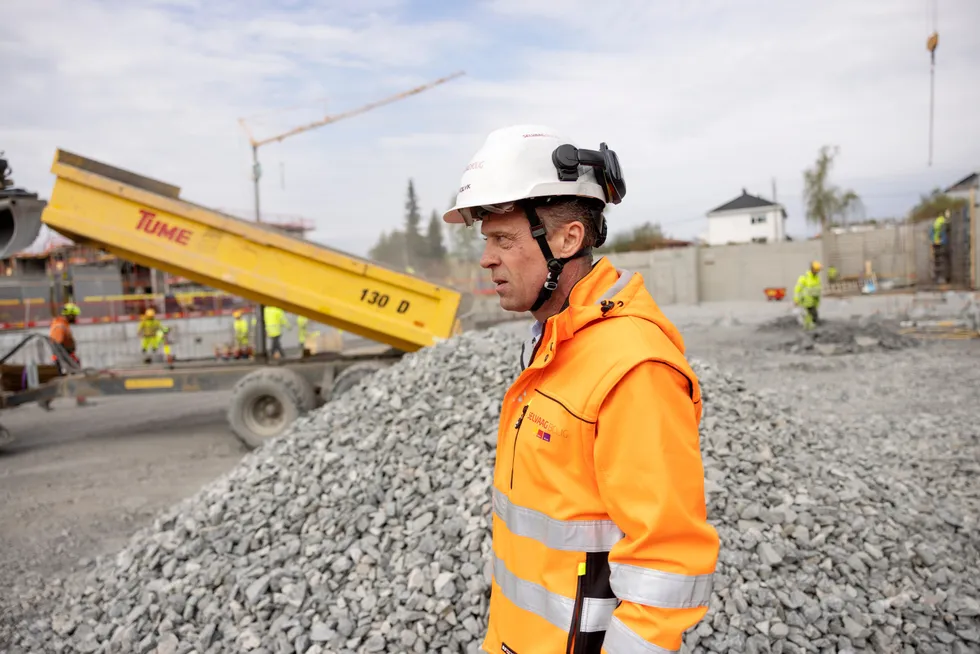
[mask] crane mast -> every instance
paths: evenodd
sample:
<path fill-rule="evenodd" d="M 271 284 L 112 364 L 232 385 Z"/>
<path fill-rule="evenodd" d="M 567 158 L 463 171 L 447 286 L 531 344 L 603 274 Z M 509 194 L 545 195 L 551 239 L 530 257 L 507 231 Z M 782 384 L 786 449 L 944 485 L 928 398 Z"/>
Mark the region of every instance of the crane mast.
<path fill-rule="evenodd" d="M 335 115 L 328 115 L 316 121 L 296 127 L 274 136 L 258 139 L 253 136 L 244 118 L 240 118 L 239 122 L 248 136 L 251 145 L 253 162 L 252 173 L 254 192 L 254 209 L 256 222 L 261 223 L 259 180 L 261 176 L 261 169 L 257 152 L 261 146 L 274 142 L 280 142 L 287 138 L 302 133 L 352 117 L 391 103 L 405 99 L 462 76 L 465 71 L 458 71 L 449 75 L 416 87 Z M 257 341 L 261 343 L 262 355 L 267 358 L 264 323 L 264 306 L 260 305 L 256 321 L 257 331 Z"/>

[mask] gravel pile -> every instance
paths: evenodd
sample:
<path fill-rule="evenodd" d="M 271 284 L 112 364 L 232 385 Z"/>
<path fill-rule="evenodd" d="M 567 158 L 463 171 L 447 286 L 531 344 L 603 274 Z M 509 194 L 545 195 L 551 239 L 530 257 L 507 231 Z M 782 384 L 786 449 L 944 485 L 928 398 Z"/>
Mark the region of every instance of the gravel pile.
<path fill-rule="evenodd" d="M 162 516 L 114 557 L 96 561 L 90 570 L 24 598 L 37 612 L 0 637 L 11 636 L 10 652 L 242 652 L 318 654 L 328 652 L 477 652 L 484 632 L 488 598 L 490 486 L 499 407 L 504 390 L 517 373 L 520 334 L 491 330 L 462 336 L 410 356 L 295 425 L 293 433 L 250 454 L 237 469 Z M 702 431 L 710 519 L 720 532 L 722 545 L 710 614 L 685 640 L 694 652 L 970 652 L 980 646 L 977 532 L 977 432 L 944 440 L 935 461 L 921 467 L 903 464 L 905 447 L 917 443 L 920 454 L 939 423 L 873 424 L 857 432 L 846 423 L 824 424 L 797 416 L 777 394 L 750 392 L 740 380 L 696 361 L 706 403 Z"/>
<path fill-rule="evenodd" d="M 794 324 L 795 333 L 792 338 L 779 343 L 773 348 L 792 353 L 800 353 L 824 355 L 850 354 L 873 351 L 889 351 L 900 350 L 919 346 L 921 342 L 916 338 L 899 333 L 878 321 L 868 318 L 853 320 L 824 320 L 813 330 L 804 331 L 798 323 Z M 786 317 L 768 324 L 765 331 L 788 330 Z"/>
<path fill-rule="evenodd" d="M 800 320 L 793 314 L 783 315 L 760 324 L 757 328 L 758 331 L 766 332 L 797 331 L 802 328 Z"/>

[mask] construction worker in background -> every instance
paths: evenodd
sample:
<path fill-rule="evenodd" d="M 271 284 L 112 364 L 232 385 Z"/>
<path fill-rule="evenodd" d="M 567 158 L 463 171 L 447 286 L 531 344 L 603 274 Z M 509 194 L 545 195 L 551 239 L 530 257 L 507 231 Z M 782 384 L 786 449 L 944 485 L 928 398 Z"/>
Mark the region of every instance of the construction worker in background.
<path fill-rule="evenodd" d="M 307 328 L 308 320 L 305 316 L 299 315 L 297 317 L 298 337 L 301 355 L 304 350 L 307 337 Z"/>
<path fill-rule="evenodd" d="M 74 318 L 80 316 L 81 311 L 79 306 L 70 301 L 65 303 L 62 310 L 62 315 L 66 316 L 71 315 L 73 318 L 72 322 L 74 322 Z"/>
<path fill-rule="evenodd" d="M 175 359 L 172 353 L 170 338 L 170 327 L 161 323 L 156 336 L 154 352 L 155 350 L 162 346 L 166 363 L 172 368 Z"/>
<path fill-rule="evenodd" d="M 141 338 L 141 348 L 144 363 L 152 363 L 152 357 L 150 351 L 155 354 L 158 349 L 162 325 L 156 317 L 155 309 L 149 307 L 144 313 L 144 315 L 137 327 L 138 334 Z"/>
<path fill-rule="evenodd" d="M 490 271 L 502 309 L 522 313 L 530 311 L 536 320 L 521 353 L 521 372 L 503 397 L 492 486 L 493 521 L 492 576 L 488 629 L 481 650 L 488 652 L 673 652 L 680 649 L 684 634 L 706 616 L 719 549 L 719 534 L 707 521 L 699 432 L 702 404 L 698 379 L 685 358 L 683 338 L 646 290 L 642 275 L 615 268 L 604 256 L 593 263 L 593 249 L 606 241 L 605 205 L 621 201 L 626 187 L 616 154 L 603 143 L 598 151 L 580 151 L 546 126 L 520 125 L 492 132 L 463 174 L 455 206 L 444 215 L 445 222 L 471 225 L 480 220 L 486 244 L 479 264 Z"/>
<path fill-rule="evenodd" d="M 278 307 L 270 306 L 264 308 L 263 317 L 265 330 L 271 341 L 271 353 L 274 358 L 285 358 L 285 354 L 281 342 L 281 337 L 284 330 L 291 328 L 284 310 Z"/>
<path fill-rule="evenodd" d="M 949 282 L 948 264 L 949 260 L 948 220 L 951 212 L 947 209 L 944 213 L 937 216 L 933 223 L 932 230 L 932 239 L 933 260 L 934 282 L 938 284 Z"/>
<path fill-rule="evenodd" d="M 818 312 L 821 296 L 821 282 L 819 274 L 822 267 L 820 261 L 812 261 L 809 270 L 798 278 L 794 292 L 794 305 L 801 307 L 804 329 L 809 330 L 813 329 L 819 321 Z"/>
<path fill-rule="evenodd" d="M 49 330 L 49 338 L 54 342 L 60 345 L 74 361 L 80 365 L 80 360 L 77 354 L 77 346 L 70 325 L 75 324 L 81 312 L 79 307 L 72 302 L 68 302 L 63 307 L 60 315 L 52 320 Z M 85 396 L 76 396 L 76 402 L 78 406 L 88 406 Z M 38 403 L 46 410 L 51 410 L 51 399 Z M 52 359 L 57 366 L 60 360 L 58 355 L 52 354 Z M 66 369 L 61 372 L 66 373 Z"/>
<path fill-rule="evenodd" d="M 234 340 L 237 352 L 235 357 L 240 358 L 249 354 L 250 331 L 249 324 L 241 310 L 235 310 L 233 313 L 234 320 L 233 324 L 234 334 Z"/>

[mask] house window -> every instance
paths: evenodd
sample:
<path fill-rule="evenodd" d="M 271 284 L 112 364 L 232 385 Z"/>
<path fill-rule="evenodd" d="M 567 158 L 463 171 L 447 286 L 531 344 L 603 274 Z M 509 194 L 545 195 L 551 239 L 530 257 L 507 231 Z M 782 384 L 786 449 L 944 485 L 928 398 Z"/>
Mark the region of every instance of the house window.
<path fill-rule="evenodd" d="M 767 222 L 767 217 L 764 213 L 763 215 L 757 215 L 751 216 L 750 221 L 752 225 L 759 224 L 763 224 Z"/>
<path fill-rule="evenodd" d="M 753 237 L 752 240 L 753 243 L 765 243 L 768 241 L 767 237 Z"/>

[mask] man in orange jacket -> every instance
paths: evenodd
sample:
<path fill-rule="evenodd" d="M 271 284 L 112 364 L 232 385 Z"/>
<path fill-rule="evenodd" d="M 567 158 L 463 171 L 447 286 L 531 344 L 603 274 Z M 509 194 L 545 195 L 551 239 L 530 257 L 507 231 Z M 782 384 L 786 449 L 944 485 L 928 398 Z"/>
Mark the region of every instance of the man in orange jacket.
<path fill-rule="evenodd" d="M 598 151 L 578 149 L 545 126 L 519 125 L 492 132 L 464 171 L 455 206 L 443 216 L 446 222 L 470 225 L 479 220 L 486 244 L 480 265 L 489 270 L 503 309 L 532 313 L 536 320 L 521 353 L 521 372 L 503 399 L 492 490 L 493 517 L 492 580 L 488 631 L 483 642 L 484 652 L 524 654 L 565 652 L 618 654 L 675 652 L 681 649 L 683 634 L 706 616 L 719 548 L 718 532 L 707 523 L 699 429 L 702 408 L 699 382 L 685 358 L 683 339 L 646 290 L 642 276 L 614 268 L 604 257 L 592 263 L 592 250 L 606 240 L 605 205 L 621 202 L 626 187 L 616 154 L 603 144 Z"/>
<path fill-rule="evenodd" d="M 53 319 L 49 328 L 49 338 L 63 347 L 67 353 L 76 363 L 80 364 L 80 360 L 76 352 L 77 346 L 70 325 L 76 323 L 77 318 L 80 314 L 80 309 L 76 304 L 69 302 L 64 305 L 60 315 Z M 76 406 L 90 406 L 85 396 L 76 396 Z M 38 403 L 45 410 L 51 410 L 51 400 L 45 400 Z M 53 354 L 52 361 L 58 366 L 58 357 Z"/>

